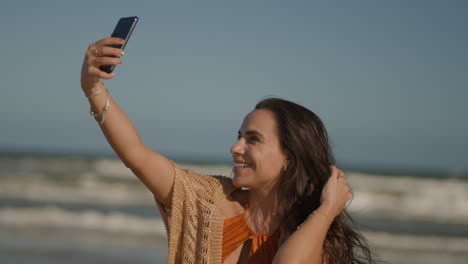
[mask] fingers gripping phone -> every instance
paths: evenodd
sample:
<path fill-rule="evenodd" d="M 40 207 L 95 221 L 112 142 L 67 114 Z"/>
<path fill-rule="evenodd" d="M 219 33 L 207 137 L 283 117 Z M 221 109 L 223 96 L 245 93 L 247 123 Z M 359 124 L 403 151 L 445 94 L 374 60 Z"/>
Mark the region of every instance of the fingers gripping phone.
<path fill-rule="evenodd" d="M 134 29 L 138 21 L 138 17 L 134 16 L 132 17 L 126 17 L 120 18 L 111 36 L 114 37 L 121 38 L 125 40 L 124 44 L 120 45 L 111 45 L 111 47 L 119 48 L 124 49 Z M 111 73 L 114 70 L 115 66 L 113 65 L 104 65 L 100 67 L 100 71 L 101 70 L 107 73 Z"/>

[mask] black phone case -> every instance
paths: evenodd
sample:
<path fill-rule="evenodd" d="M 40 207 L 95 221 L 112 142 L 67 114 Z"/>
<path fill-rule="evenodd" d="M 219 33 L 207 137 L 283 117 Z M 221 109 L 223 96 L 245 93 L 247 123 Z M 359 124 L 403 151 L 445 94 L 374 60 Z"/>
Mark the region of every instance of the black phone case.
<path fill-rule="evenodd" d="M 124 44 L 122 45 L 111 45 L 111 47 L 119 48 L 124 49 L 138 21 L 138 17 L 134 16 L 132 17 L 126 17 L 120 18 L 111 36 L 121 38 L 125 40 Z M 115 67 L 114 65 L 104 65 L 100 67 L 100 71 L 101 70 L 107 73 L 112 73 Z M 111 56 L 114 57 L 116 56 Z"/>

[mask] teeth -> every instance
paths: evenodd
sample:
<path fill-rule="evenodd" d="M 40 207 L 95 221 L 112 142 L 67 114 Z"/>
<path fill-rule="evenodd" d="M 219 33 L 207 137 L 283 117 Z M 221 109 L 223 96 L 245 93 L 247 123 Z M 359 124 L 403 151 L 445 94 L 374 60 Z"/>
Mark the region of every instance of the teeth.
<path fill-rule="evenodd" d="M 241 167 L 245 168 L 248 167 L 252 167 L 248 164 L 243 163 L 241 164 L 235 164 L 234 168 L 235 167 Z"/>

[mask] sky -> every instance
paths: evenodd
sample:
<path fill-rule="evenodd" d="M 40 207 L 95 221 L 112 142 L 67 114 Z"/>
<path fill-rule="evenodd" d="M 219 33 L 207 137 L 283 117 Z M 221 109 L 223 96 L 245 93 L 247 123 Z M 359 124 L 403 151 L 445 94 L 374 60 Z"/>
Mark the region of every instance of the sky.
<path fill-rule="evenodd" d="M 81 64 L 88 45 L 110 34 L 119 18 L 126 16 L 138 16 L 140 20 L 126 48 L 123 64 L 115 70 L 116 78 L 105 82 L 115 100 L 130 117 L 146 144 L 154 150 L 171 157 L 195 157 L 208 160 L 230 160 L 229 148 L 234 143 L 243 118 L 263 97 L 280 97 L 303 105 L 319 115 L 327 127 L 338 164 L 392 168 L 415 168 L 445 170 L 455 172 L 468 171 L 468 5 L 466 1 L 158 1 L 20 1 L 2 1 L 0 12 L 2 61 L 0 65 L 0 150 L 72 153 L 112 153 L 93 118 L 89 114 L 89 105 L 80 88 L 79 81 Z"/>

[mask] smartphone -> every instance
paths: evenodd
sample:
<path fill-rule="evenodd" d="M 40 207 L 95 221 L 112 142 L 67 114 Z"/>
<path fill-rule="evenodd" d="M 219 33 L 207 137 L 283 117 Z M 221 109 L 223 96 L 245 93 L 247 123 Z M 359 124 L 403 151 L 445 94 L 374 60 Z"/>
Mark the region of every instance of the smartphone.
<path fill-rule="evenodd" d="M 134 16 L 130 17 L 124 17 L 120 18 L 111 36 L 124 39 L 126 41 L 121 45 L 111 45 L 111 47 L 119 48 L 124 49 L 136 25 L 138 21 L 138 17 Z M 100 67 L 100 71 L 101 70 L 105 72 L 110 73 L 114 70 L 115 66 L 113 65 L 104 65 Z"/>

